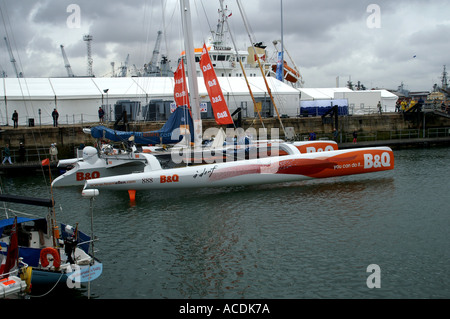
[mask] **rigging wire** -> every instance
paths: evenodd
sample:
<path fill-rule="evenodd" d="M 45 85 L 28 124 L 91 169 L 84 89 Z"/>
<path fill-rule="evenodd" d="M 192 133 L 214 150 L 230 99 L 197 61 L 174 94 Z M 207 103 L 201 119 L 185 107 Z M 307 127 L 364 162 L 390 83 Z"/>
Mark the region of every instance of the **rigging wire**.
<path fill-rule="evenodd" d="M 232 41 L 236 53 L 236 57 L 239 63 L 243 73 L 245 80 L 246 83 L 253 102 L 254 108 L 255 110 L 256 107 L 257 112 L 263 128 L 265 128 L 265 126 L 258 108 L 257 109 L 256 106 L 256 102 L 254 96 L 247 78 L 245 70 L 243 64 L 242 66 L 242 61 L 239 55 L 239 52 L 229 26 L 228 17 L 230 16 L 226 17 L 224 15 L 224 22 L 226 23 L 229 34 L 230 32 L 230 37 Z M 223 0 L 220 0 L 221 7 L 222 13 L 223 15 Z M 250 127 L 252 127 L 255 122 L 255 120 L 251 123 Z M 232 98 L 236 99 L 234 94 Z"/>
<path fill-rule="evenodd" d="M 200 31 L 202 34 L 203 43 L 209 44 L 207 40 L 211 37 L 214 43 L 215 41 L 213 34 L 218 35 L 213 29 L 209 20 L 209 16 L 206 11 L 206 9 L 202 0 L 200 0 L 201 8 L 203 9 L 203 13 L 205 17 L 205 19 L 200 18 L 199 10 L 197 5 L 196 5 L 198 20 L 199 22 L 206 20 L 207 22 L 209 33 L 212 35 L 205 37 L 205 32 L 203 27 L 200 27 Z M 215 65 L 215 70 L 216 66 L 221 65 L 223 69 L 226 61 L 220 61 L 213 56 L 212 56 L 211 60 Z M 229 92 L 224 93 L 222 87 L 221 87 L 223 95 L 227 97 L 226 103 L 229 110 Z M 228 74 L 224 73 L 222 77 L 226 78 L 229 88 L 232 88 L 229 78 Z M 231 94 L 231 97 L 234 101 L 236 106 L 237 105 L 235 96 Z M 236 125 L 233 119 L 233 127 L 236 128 Z M 223 15 L 223 10 L 219 10 L 219 13 Z M 219 19 L 219 23 L 221 23 L 222 19 Z M 222 25 L 222 33 L 224 26 Z"/>
<path fill-rule="evenodd" d="M 259 57 L 257 57 L 258 63 L 261 70 L 262 76 L 264 80 L 266 87 L 271 99 L 278 118 L 281 126 L 285 135 L 286 135 L 286 132 L 283 124 L 277 107 L 269 86 L 260 61 Z M 246 15 L 242 6 L 240 2 L 240 0 L 236 0 L 238 6 L 241 14 L 243 18 L 245 27 L 247 31 L 249 37 L 252 44 L 253 50 L 256 56 L 255 43 L 253 40 L 254 38 L 252 37 L 250 31 L 251 33 L 250 27 L 247 22 Z"/>
<path fill-rule="evenodd" d="M 24 78 L 17 78 L 19 86 L 23 100 L 25 111 L 28 118 L 31 112 L 33 119 L 37 117 L 35 112 L 33 103 L 31 97 L 30 88 L 29 90 L 27 78 L 23 77 Z M 18 52 L 13 30 L 9 16 L 6 4 L 4 2 L 3 8 L 0 4 L 0 14 L 2 18 L 3 24 L 7 38 L 11 38 L 17 55 L 18 62 L 20 69 L 23 69 L 21 60 L 20 55 Z M 37 141 L 40 140 L 42 146 L 43 144 L 43 139 L 40 131 L 38 128 L 38 136 L 36 137 L 35 130 L 31 130 L 31 134 L 35 145 L 36 151 L 38 155 L 38 161 L 41 162 L 41 155 L 38 149 L 37 145 Z M 47 178 L 43 166 L 41 166 L 41 171 L 46 185 L 49 186 Z M 5 101 L 5 112 L 8 121 L 7 106 Z M 32 112 L 28 111 L 30 106 Z M 10 31 L 8 33 L 8 26 Z M 11 50 L 13 50 L 11 43 Z M 55 109 L 56 107 L 56 100 L 55 102 Z"/>

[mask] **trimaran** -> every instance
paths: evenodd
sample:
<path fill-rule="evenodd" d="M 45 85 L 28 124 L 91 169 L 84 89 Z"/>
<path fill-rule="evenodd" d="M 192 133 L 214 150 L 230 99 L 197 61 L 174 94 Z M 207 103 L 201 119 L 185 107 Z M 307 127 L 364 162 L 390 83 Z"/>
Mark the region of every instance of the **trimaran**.
<path fill-rule="evenodd" d="M 250 158 L 248 154 L 256 150 L 258 158 L 276 155 L 285 155 L 284 151 L 272 152 L 271 147 L 279 148 L 273 144 L 282 141 L 273 137 L 279 132 L 271 132 L 272 140 L 265 140 L 267 134 L 259 110 L 258 114 L 263 126 L 259 133 L 259 139 L 254 140 L 258 133 L 251 127 L 244 132 L 242 128 L 236 128 L 230 115 L 219 86 L 212 86 L 208 84 L 218 83 L 215 71 L 217 64 L 211 64 L 207 49 L 212 54 L 238 62 L 247 81 L 245 69 L 242 63 L 241 53 L 236 48 L 235 55 L 231 55 L 231 48 L 223 41 L 224 37 L 223 27 L 226 23 L 228 27 L 228 14 L 221 5 L 219 25 L 214 37 L 211 42 L 199 49 L 194 49 L 195 59 L 200 60 L 199 67 L 204 74 L 205 83 L 209 91 L 209 95 L 214 97 L 211 101 L 215 110 L 215 120 L 218 125 L 227 125 L 226 133 L 222 128 L 209 128 L 204 133 L 203 147 L 191 149 L 190 144 L 190 136 L 183 139 L 183 135 L 194 130 L 185 75 L 184 61 L 186 56 L 186 51 L 182 52 L 181 57 L 174 75 L 174 99 L 177 106 L 165 124 L 160 130 L 147 132 L 124 132 L 102 126 L 97 126 L 83 129 L 84 132 L 97 139 L 97 148 L 90 146 L 84 147 L 79 158 L 60 160 L 57 166 L 67 170 L 53 181 L 52 187 L 83 186 L 86 180 L 146 171 L 151 161 L 148 152 L 157 157 L 163 168 L 173 168 L 181 164 L 175 165 L 171 158 L 172 153 L 180 151 L 185 154 L 191 152 L 190 159 L 191 164 L 199 155 L 205 163 L 214 160 L 224 161 Z M 297 141 L 292 144 L 303 153 L 321 151 L 337 150 L 338 146 L 335 141 Z M 259 56 L 254 46 L 251 46 L 266 84 L 267 89 L 275 108 L 278 112 L 263 71 Z M 122 143 L 122 147 L 113 147 L 110 142 Z M 247 85 L 253 101 L 256 104 L 249 85 Z M 233 37 L 230 32 L 234 47 L 236 47 Z M 145 145 L 161 145 L 165 146 L 147 146 Z"/>
<path fill-rule="evenodd" d="M 213 154 L 211 150 L 201 149 L 202 137 L 202 125 L 200 117 L 198 87 L 196 75 L 189 0 L 181 0 L 181 12 L 184 34 L 187 70 L 189 81 L 189 98 L 194 128 L 193 137 L 195 150 L 204 156 L 199 156 L 192 162 L 189 154 L 185 167 L 165 168 L 155 155 L 149 154 L 147 158 L 148 163 L 143 172 L 86 180 L 84 189 L 98 189 L 127 190 L 130 195 L 130 199 L 134 200 L 136 191 L 141 190 L 184 188 L 236 186 L 298 181 L 306 179 L 323 178 L 383 171 L 394 169 L 394 155 L 390 147 L 378 147 L 343 150 L 336 150 L 325 152 L 303 153 L 292 143 L 285 142 L 271 143 L 271 155 L 260 158 L 255 153 L 247 159 L 239 160 L 224 160 L 215 158 L 213 162 L 205 163 L 204 159 Z M 216 120 L 220 119 L 222 124 L 226 124 L 231 118 L 216 78 L 206 47 L 204 45 L 201 65 Z M 181 150 L 171 151 L 171 160 L 181 162 L 186 159 L 186 154 Z M 276 154 L 276 150 L 286 155 Z"/>

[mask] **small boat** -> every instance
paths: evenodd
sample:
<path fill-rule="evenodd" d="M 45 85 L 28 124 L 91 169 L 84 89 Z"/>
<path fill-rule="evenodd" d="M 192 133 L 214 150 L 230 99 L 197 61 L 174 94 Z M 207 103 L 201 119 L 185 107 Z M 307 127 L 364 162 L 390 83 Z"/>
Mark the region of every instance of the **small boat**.
<path fill-rule="evenodd" d="M 31 291 L 31 286 L 32 268 L 22 262 L 20 257 L 20 264 L 17 269 L 15 269 L 7 273 L 3 273 L 0 270 L 0 299 L 25 298 Z"/>
<path fill-rule="evenodd" d="M 292 68 L 293 67 L 290 67 L 286 61 L 283 61 L 283 68 L 284 74 L 283 78 L 288 81 L 292 83 L 294 83 L 298 82 L 301 77 L 300 73 Z M 273 72 L 276 72 L 277 70 L 277 65 L 272 65 L 271 67 Z"/>
<path fill-rule="evenodd" d="M 11 298 L 23 298 L 31 291 L 31 286 L 32 268 L 23 262 L 23 258 L 18 257 L 17 223 L 15 220 L 15 222 L 9 237 L 9 248 L 5 259 L 4 255 L 0 255 L 0 299 Z"/>
<path fill-rule="evenodd" d="M 77 226 L 73 227 L 62 223 L 58 227 L 54 214 L 54 200 L 46 199 L 0 194 L 0 201 L 47 207 L 51 210 L 45 218 L 17 217 L 0 220 L 0 243 L 2 255 L 7 255 L 11 245 L 10 236 L 15 230 L 19 249 L 18 257 L 32 269 L 31 285 L 64 283 L 71 287 L 78 287 L 82 283 L 87 283 L 94 280 L 102 274 L 102 263 L 94 257 L 93 249 L 90 251 L 95 239 L 80 231 Z"/>

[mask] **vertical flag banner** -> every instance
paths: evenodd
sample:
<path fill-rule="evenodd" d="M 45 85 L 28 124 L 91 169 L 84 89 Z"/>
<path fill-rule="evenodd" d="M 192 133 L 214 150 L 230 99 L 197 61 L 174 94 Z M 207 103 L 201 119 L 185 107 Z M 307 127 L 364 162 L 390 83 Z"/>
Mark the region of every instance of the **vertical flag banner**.
<path fill-rule="evenodd" d="M 187 105 L 189 109 L 189 100 L 187 87 L 185 74 L 184 63 L 182 59 L 181 60 L 174 74 L 174 79 L 175 83 L 174 88 L 174 97 L 177 107 L 180 106 Z"/>
<path fill-rule="evenodd" d="M 277 65 L 276 76 L 277 80 L 282 81 L 283 81 L 284 74 L 283 65 L 283 52 L 278 52 L 278 58 Z"/>
<path fill-rule="evenodd" d="M 201 57 L 200 64 L 201 69 L 203 73 L 204 82 L 208 92 L 210 99 L 215 119 L 217 124 L 221 125 L 230 124 L 234 123 L 226 103 L 215 72 L 212 64 L 210 59 L 206 44 L 204 44 Z"/>

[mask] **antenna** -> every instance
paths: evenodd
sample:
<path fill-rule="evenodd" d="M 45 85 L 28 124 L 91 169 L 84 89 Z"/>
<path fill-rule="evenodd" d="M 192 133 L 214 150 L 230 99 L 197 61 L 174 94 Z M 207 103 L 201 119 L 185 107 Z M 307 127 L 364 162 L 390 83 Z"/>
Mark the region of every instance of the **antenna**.
<path fill-rule="evenodd" d="M 91 43 L 93 39 L 94 38 L 90 35 L 84 35 L 83 38 L 84 42 L 85 40 L 87 44 L 87 76 L 92 77 L 94 76 L 93 73 L 92 69 L 93 61 L 91 53 Z"/>

